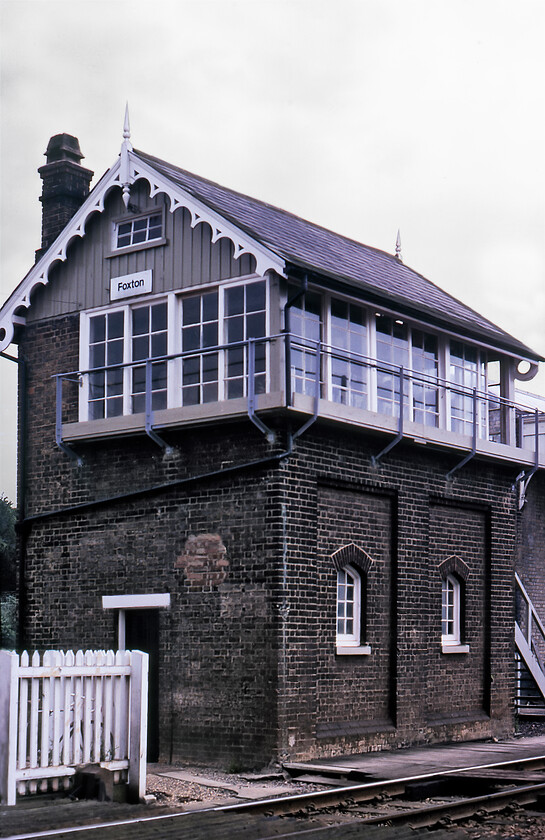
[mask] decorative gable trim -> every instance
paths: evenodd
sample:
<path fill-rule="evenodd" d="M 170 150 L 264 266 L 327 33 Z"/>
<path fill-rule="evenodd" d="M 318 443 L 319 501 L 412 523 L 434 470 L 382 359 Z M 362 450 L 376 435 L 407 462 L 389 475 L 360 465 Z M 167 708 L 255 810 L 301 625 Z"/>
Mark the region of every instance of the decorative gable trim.
<path fill-rule="evenodd" d="M 285 261 L 274 252 L 258 243 L 246 235 L 233 224 L 225 220 L 222 216 L 178 185 L 174 184 L 143 161 L 133 152 L 128 153 L 129 178 L 131 184 L 140 179 L 148 180 L 151 198 L 161 193 L 169 197 L 171 213 L 182 206 L 191 213 L 191 228 L 205 222 L 212 228 L 212 244 L 223 238 L 229 238 L 234 246 L 234 260 L 245 254 L 251 254 L 256 260 L 256 274 L 263 276 L 267 270 L 274 270 L 283 275 L 285 270 Z"/>
<path fill-rule="evenodd" d="M 126 195 L 127 184 L 132 184 L 140 178 L 149 182 L 151 198 L 161 193 L 169 197 L 171 213 L 183 206 L 191 213 L 191 227 L 205 222 L 211 226 L 213 244 L 222 238 L 230 238 L 234 247 L 234 258 L 237 259 L 244 254 L 251 254 L 256 259 L 256 273 L 263 276 L 270 269 L 284 276 L 285 262 L 280 256 L 249 237 L 202 202 L 158 173 L 149 165 L 140 160 L 134 152 L 127 150 L 105 174 L 56 240 L 26 276 L 0 310 L 0 351 L 5 350 L 13 340 L 15 324 L 24 324 L 25 320 L 18 311 L 22 308 L 28 309 L 31 305 L 31 296 L 36 286 L 49 284 L 49 271 L 55 262 L 66 260 L 68 246 L 77 236 L 84 238 L 86 222 L 93 213 L 104 211 L 106 197 L 110 190 L 117 187 Z"/>
<path fill-rule="evenodd" d="M 331 559 L 338 572 L 349 565 L 355 567 L 367 575 L 373 563 L 372 559 L 365 551 L 354 544 L 355 543 L 351 543 L 337 550 L 331 555 Z"/>

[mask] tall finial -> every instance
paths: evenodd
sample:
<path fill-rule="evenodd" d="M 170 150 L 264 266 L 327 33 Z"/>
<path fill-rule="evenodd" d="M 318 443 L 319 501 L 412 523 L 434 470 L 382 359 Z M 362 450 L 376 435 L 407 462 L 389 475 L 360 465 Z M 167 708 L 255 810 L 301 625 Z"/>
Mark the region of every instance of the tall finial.
<path fill-rule="evenodd" d="M 130 143 L 130 125 L 129 112 L 128 101 L 126 104 L 123 133 L 124 144 L 127 144 L 132 151 L 132 146 Z"/>
<path fill-rule="evenodd" d="M 395 256 L 401 263 L 402 261 L 401 250 L 401 241 L 400 230 L 398 229 L 395 248 Z"/>
<path fill-rule="evenodd" d="M 122 188 L 122 196 L 125 207 L 128 208 L 130 196 L 130 165 L 129 154 L 132 150 L 132 145 L 130 141 L 130 127 L 128 101 L 126 105 L 123 132 L 123 141 L 120 154 L 121 162 L 120 177 Z"/>

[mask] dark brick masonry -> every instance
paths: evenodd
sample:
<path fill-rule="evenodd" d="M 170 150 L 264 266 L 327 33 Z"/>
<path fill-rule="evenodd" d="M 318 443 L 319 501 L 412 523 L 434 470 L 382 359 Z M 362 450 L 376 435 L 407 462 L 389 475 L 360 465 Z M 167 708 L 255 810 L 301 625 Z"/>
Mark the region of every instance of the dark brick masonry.
<path fill-rule="evenodd" d="M 280 441 L 273 450 L 248 421 L 169 433 L 174 453 L 166 454 L 142 436 L 82 444 L 81 468 L 57 449 L 54 438 L 54 371 L 78 367 L 77 315 L 27 325 L 20 351 L 28 362 L 27 517 L 132 492 L 138 495 L 36 520 L 28 525 L 26 571 L 28 605 L 25 618 L 29 645 L 44 648 L 115 647 L 117 615 L 102 608 L 102 595 L 170 592 L 171 608 L 159 610 L 159 654 L 160 756 L 167 760 L 262 765 L 274 757 L 307 758 L 417 743 L 506 735 L 513 726 L 512 584 L 516 518 L 512 468 L 472 461 L 449 482 L 445 476 L 459 457 L 401 443 L 374 469 L 370 461 L 385 439 L 344 427 L 316 423 L 297 443 L 289 459 L 180 485 L 181 480 L 271 455 L 285 444 L 280 416 Z M 335 641 L 336 572 L 348 559 L 363 572 L 365 612 L 362 641 L 371 647 L 370 655 L 337 656 Z M 441 564 L 455 556 L 468 568 L 465 590 L 465 639 L 470 653 L 445 655 L 441 650 Z M 64 415 L 73 417 L 75 405 L 68 389 Z M 177 485 L 157 491 L 152 488 L 173 482 Z"/>

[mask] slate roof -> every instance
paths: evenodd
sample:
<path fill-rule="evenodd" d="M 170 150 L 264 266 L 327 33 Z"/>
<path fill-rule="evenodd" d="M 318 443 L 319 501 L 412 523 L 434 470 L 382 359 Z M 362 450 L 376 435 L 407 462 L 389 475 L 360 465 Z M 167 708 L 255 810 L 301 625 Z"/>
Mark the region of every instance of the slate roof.
<path fill-rule="evenodd" d="M 543 360 L 541 356 L 476 312 L 389 254 L 350 239 L 305 220 L 279 208 L 229 189 L 135 149 L 134 153 L 164 176 L 225 217 L 257 241 L 283 257 L 290 264 L 313 272 L 334 282 L 357 288 L 372 302 L 385 302 L 397 310 L 497 347 L 533 360 Z"/>

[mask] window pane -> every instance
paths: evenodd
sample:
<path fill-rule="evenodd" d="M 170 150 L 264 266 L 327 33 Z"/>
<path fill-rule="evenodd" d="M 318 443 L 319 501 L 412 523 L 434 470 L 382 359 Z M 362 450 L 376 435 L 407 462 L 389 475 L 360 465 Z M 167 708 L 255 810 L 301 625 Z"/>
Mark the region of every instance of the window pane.
<path fill-rule="evenodd" d="M 217 292 L 207 294 L 203 295 L 202 299 L 203 305 L 203 321 L 213 321 L 218 319 L 218 297 Z"/>
<path fill-rule="evenodd" d="M 199 382 L 200 368 L 200 364 L 198 358 L 183 359 L 183 385 L 192 385 Z"/>
<path fill-rule="evenodd" d="M 227 343 L 232 343 L 242 341 L 244 337 L 244 323 L 242 315 L 241 317 L 230 318 L 226 323 L 227 331 Z"/>
<path fill-rule="evenodd" d="M 133 339 L 133 360 L 140 360 L 148 358 L 149 350 L 149 336 L 145 335 Z"/>
<path fill-rule="evenodd" d="M 149 307 L 140 307 L 140 308 L 133 310 L 133 335 L 140 335 L 149 332 Z"/>
<path fill-rule="evenodd" d="M 257 314 L 249 315 L 247 317 L 247 328 L 246 332 L 248 338 L 256 338 L 265 335 L 265 312 Z"/>
<path fill-rule="evenodd" d="M 167 354 L 167 336 L 166 332 L 165 332 L 154 335 L 152 335 L 151 339 L 152 349 L 151 353 L 152 357 L 163 356 Z"/>
<path fill-rule="evenodd" d="M 90 342 L 93 343 L 100 342 L 105 340 L 105 316 L 104 315 L 100 316 L 95 316 L 90 319 Z"/>
<path fill-rule="evenodd" d="M 108 315 L 108 340 L 122 337 L 124 333 L 124 313 L 120 311 Z"/>
<path fill-rule="evenodd" d="M 107 390 L 108 396 L 118 395 L 122 394 L 123 388 L 123 376 L 121 370 L 114 371 L 108 371 L 107 376 Z"/>
<path fill-rule="evenodd" d="M 108 342 L 107 347 L 107 365 L 121 364 L 123 361 L 123 340 L 116 340 Z"/>
<path fill-rule="evenodd" d="M 167 329 L 167 307 L 166 303 L 156 305 L 152 306 L 152 331 L 155 332 L 162 331 Z"/>
<path fill-rule="evenodd" d="M 189 351 L 199 349 L 200 345 L 200 329 L 197 325 L 193 327 L 187 327 L 183 329 L 182 338 L 182 347 L 183 351 Z"/>
<path fill-rule="evenodd" d="M 92 400 L 100 399 L 104 397 L 104 373 L 100 373 L 96 374 L 90 374 L 89 379 L 89 398 Z"/>
<path fill-rule="evenodd" d="M 225 296 L 226 302 L 226 314 L 229 316 L 243 313 L 244 309 L 244 287 L 241 286 L 226 290 Z"/>
<path fill-rule="evenodd" d="M 209 323 L 203 325 L 202 336 L 202 347 L 212 347 L 217 346 L 218 342 L 218 323 Z"/>
<path fill-rule="evenodd" d="M 264 282 L 260 281 L 246 286 L 246 312 L 254 312 L 265 309 L 266 301 L 266 290 Z"/>
<path fill-rule="evenodd" d="M 104 366 L 105 362 L 105 344 L 98 344 L 90 347 L 90 359 L 89 364 L 90 368 L 95 368 Z"/>
<path fill-rule="evenodd" d="M 196 297 L 183 300 L 183 325 L 196 324 L 200 322 L 200 298 Z"/>

